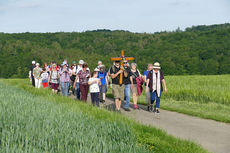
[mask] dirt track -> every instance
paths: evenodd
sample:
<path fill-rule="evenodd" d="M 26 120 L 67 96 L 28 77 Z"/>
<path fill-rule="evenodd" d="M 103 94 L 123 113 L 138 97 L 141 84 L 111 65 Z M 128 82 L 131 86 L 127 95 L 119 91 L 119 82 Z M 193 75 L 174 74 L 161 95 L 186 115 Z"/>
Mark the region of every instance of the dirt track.
<path fill-rule="evenodd" d="M 215 153 L 230 153 L 230 124 L 228 124 L 211 120 L 203 119 L 182 114 L 168 111 L 164 110 L 160 110 L 160 115 L 155 114 L 151 112 L 146 111 L 146 106 L 139 105 L 140 109 L 136 110 L 131 109 L 131 111 L 127 112 L 121 109 L 122 114 L 131 118 L 143 124 L 154 126 L 161 129 L 174 136 L 180 138 L 193 141 L 198 144 L 205 148 L 209 151 Z M 114 103 L 112 99 L 106 98 L 106 104 L 101 106 L 111 110 L 114 108 Z M 90 97 L 88 95 L 88 101 L 90 101 Z M 132 109 L 132 104 L 131 107 Z"/>

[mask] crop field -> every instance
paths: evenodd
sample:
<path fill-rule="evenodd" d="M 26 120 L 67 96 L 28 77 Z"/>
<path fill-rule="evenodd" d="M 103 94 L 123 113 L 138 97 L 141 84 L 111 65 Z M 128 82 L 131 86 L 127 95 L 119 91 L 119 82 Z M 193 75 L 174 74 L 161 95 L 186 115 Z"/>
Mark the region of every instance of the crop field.
<path fill-rule="evenodd" d="M 188 152 L 189 153 L 207 152 L 199 146 L 192 142 L 178 139 L 168 135 L 164 132 L 155 128 L 139 124 L 117 113 L 110 112 L 106 110 L 93 107 L 90 105 L 79 102 L 66 97 L 57 96 L 52 94 L 50 90 L 41 89 L 39 90 L 32 87 L 27 80 L 0 80 L 0 152 L 80 152 L 85 153 L 92 152 L 118 152 L 143 153 L 148 152 L 169 153 L 173 152 L 180 153 Z"/>
<path fill-rule="evenodd" d="M 208 75 L 206 76 L 197 75 L 193 76 L 166 76 L 165 78 L 167 86 L 168 92 L 166 95 L 163 91 L 162 95 L 160 107 L 164 109 L 178 112 L 200 117 L 230 123 L 230 75 Z M 142 95 L 139 97 L 138 102 L 140 104 L 146 104 L 145 96 L 145 92 L 143 91 Z M 110 91 L 107 96 L 112 96 Z"/>

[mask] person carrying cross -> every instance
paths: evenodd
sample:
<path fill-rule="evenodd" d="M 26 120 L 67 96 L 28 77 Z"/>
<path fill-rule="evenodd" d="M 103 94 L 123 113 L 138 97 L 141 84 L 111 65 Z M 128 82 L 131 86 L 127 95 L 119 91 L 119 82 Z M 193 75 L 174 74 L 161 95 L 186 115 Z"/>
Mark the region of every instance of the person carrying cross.
<path fill-rule="evenodd" d="M 120 61 L 115 61 L 115 65 L 111 67 L 110 72 L 110 73 L 112 80 L 112 89 L 115 101 L 116 109 L 116 111 L 120 112 L 121 104 L 121 103 L 124 99 L 124 83 L 122 80 L 122 84 L 120 84 L 120 75 L 123 74 L 123 77 L 128 77 L 128 74 L 126 73 L 124 73 L 124 67 L 122 66 L 120 66 Z M 125 79 L 121 79 L 123 80 Z"/>

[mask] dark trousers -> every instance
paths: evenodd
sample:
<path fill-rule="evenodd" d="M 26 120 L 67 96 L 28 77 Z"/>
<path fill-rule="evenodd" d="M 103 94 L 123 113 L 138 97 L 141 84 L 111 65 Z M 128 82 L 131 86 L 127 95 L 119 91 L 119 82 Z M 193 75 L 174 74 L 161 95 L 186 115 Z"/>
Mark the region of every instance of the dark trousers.
<path fill-rule="evenodd" d="M 80 88 L 79 83 L 76 83 L 75 89 L 76 91 L 76 97 L 79 101 L 80 99 Z"/>
<path fill-rule="evenodd" d="M 94 106 L 95 106 L 95 104 L 96 102 L 96 106 L 100 107 L 99 106 L 99 92 L 95 93 L 91 93 L 91 101 Z"/>
<path fill-rule="evenodd" d="M 35 88 L 35 81 L 34 76 L 31 76 L 32 80 L 32 84 Z"/>
<path fill-rule="evenodd" d="M 78 84 L 80 85 L 81 99 L 81 100 L 86 102 L 87 101 L 87 97 L 89 89 L 89 85 L 88 84 L 84 85 L 82 84 Z"/>

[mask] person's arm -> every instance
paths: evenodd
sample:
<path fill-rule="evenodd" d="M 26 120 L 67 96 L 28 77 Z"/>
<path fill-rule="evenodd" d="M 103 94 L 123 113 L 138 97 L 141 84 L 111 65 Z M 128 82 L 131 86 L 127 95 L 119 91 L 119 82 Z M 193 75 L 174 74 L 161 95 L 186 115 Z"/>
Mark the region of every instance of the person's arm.
<path fill-rule="evenodd" d="M 133 79 L 132 75 L 130 76 L 131 88 L 133 88 Z"/>
<path fill-rule="evenodd" d="M 48 83 L 49 83 L 51 78 L 51 74 L 49 74 L 48 79 Z"/>
<path fill-rule="evenodd" d="M 105 78 L 106 80 L 107 89 L 109 87 L 108 74 L 107 74 Z"/>
<path fill-rule="evenodd" d="M 99 87 L 101 84 L 101 80 L 99 78 L 98 83 Z"/>
<path fill-rule="evenodd" d="M 77 73 L 73 86 L 73 88 L 75 88 L 77 81 L 79 77 Z"/>
<path fill-rule="evenodd" d="M 71 76 L 72 76 L 72 70 L 71 69 L 67 69 L 67 73 Z"/>
<path fill-rule="evenodd" d="M 146 83 L 147 81 L 147 76 L 145 74 L 143 77 L 144 82 Z"/>
<path fill-rule="evenodd" d="M 62 75 L 64 72 L 64 70 L 59 70 L 59 74 Z"/>
<path fill-rule="evenodd" d="M 123 72 L 122 70 L 119 70 L 116 74 L 112 73 L 111 76 L 112 79 L 116 78 L 119 74 Z"/>
<path fill-rule="evenodd" d="M 139 70 L 137 70 L 139 74 L 139 77 L 142 77 L 142 75 Z"/>
<path fill-rule="evenodd" d="M 149 86 L 148 88 L 150 79 L 147 79 L 146 86 L 146 91 L 145 89 L 146 93 L 149 92 Z"/>
<path fill-rule="evenodd" d="M 124 71 L 124 77 L 128 78 L 126 77 L 128 77 L 128 72 L 126 71 Z"/>
<path fill-rule="evenodd" d="M 89 85 L 99 82 L 98 81 L 96 78 L 95 80 L 89 81 L 88 82 Z"/>
<path fill-rule="evenodd" d="M 167 92 L 166 82 L 165 79 L 162 80 L 164 86 L 164 90 L 166 94 Z"/>
<path fill-rule="evenodd" d="M 123 70 L 125 68 L 121 67 L 121 69 L 117 73 L 114 74 L 113 70 L 112 73 L 110 74 L 112 79 L 116 78 L 120 73 L 123 73 Z M 123 68 L 123 69 L 122 68 Z M 112 69 L 111 69 L 112 70 Z"/>

